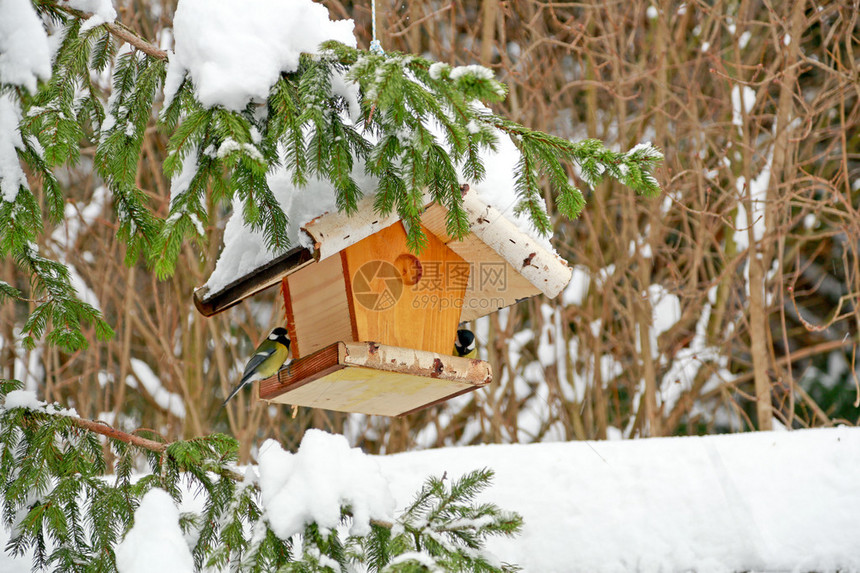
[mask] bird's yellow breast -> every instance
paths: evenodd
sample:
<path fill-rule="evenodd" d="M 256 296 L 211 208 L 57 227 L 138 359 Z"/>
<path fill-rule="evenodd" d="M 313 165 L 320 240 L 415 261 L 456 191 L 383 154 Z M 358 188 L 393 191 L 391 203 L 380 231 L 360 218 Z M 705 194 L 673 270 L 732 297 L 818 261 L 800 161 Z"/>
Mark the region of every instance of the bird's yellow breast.
<path fill-rule="evenodd" d="M 289 351 L 287 347 L 281 344 L 277 344 L 274 352 L 270 357 L 265 360 L 258 371 L 264 379 L 276 374 L 288 357 Z"/>

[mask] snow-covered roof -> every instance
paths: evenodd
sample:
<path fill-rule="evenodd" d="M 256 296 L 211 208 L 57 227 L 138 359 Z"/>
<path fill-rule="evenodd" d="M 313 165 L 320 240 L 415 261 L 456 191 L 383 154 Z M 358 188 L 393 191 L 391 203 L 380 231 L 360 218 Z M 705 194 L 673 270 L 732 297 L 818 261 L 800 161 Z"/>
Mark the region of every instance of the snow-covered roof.
<path fill-rule="evenodd" d="M 496 150 L 483 149 L 479 154 L 487 173 L 481 181 L 475 181 L 460 173 L 459 180 L 468 186 L 478 199 L 498 212 L 503 219 L 513 224 L 518 231 L 526 235 L 536 244 L 550 253 L 554 252 L 548 237 L 542 236 L 534 227 L 526 214 L 514 212 L 519 199 L 515 186 L 515 167 L 522 156 L 508 136 L 499 132 Z M 252 230 L 243 222 L 241 201 L 237 198 L 234 203 L 234 214 L 227 223 L 224 235 L 224 245 L 213 272 L 205 285 L 209 297 L 221 291 L 229 285 L 276 259 L 281 254 L 270 251 L 262 230 Z M 308 222 L 336 210 L 336 197 L 334 187 L 330 182 L 314 177 L 303 187 L 294 185 L 290 167 L 278 167 L 267 176 L 267 182 L 288 219 L 288 236 L 292 244 L 311 249 L 314 242 L 303 230 Z M 378 183 L 375 178 L 364 173 L 364 163 L 356 157 L 352 176 L 359 188 L 372 200 Z M 355 219 L 354 223 L 338 220 L 338 224 L 353 227 L 359 227 L 381 218 L 368 210 L 365 220 Z M 378 228 L 384 228 L 398 220 L 395 214 L 378 224 Z"/>
<path fill-rule="evenodd" d="M 356 46 L 352 20 L 332 20 L 327 10 L 311 0 L 296 0 L 286 3 L 275 0 L 252 0 L 238 4 L 229 0 L 181 0 L 174 18 L 175 50 L 169 53 L 169 64 L 164 86 L 165 106 L 173 99 L 184 78 L 192 79 L 196 97 L 204 107 L 221 106 L 230 110 L 243 110 L 252 102 L 265 102 L 271 88 L 282 73 L 296 71 L 301 52 L 313 53 L 325 40 L 335 40 L 350 46 Z M 214 271 L 194 301 L 204 303 L 218 296 L 233 303 L 254 292 L 247 292 L 250 280 L 256 285 L 270 286 L 282 276 L 313 260 L 323 260 L 328 254 L 318 251 L 317 242 L 325 248 L 333 245 L 317 241 L 306 232 L 312 219 L 320 230 L 327 224 L 342 225 L 344 229 L 385 228 L 378 216 L 369 209 L 365 220 L 334 217 L 336 194 L 331 182 L 312 178 L 302 187 L 297 187 L 288 161 L 282 161 L 283 167 L 276 168 L 267 175 L 268 184 L 288 219 L 287 235 L 295 247 L 288 253 L 270 251 L 263 232 L 245 227 L 240 200 L 234 203 L 234 214 L 225 227 L 224 245 Z M 488 240 L 502 228 L 501 221 L 513 224 L 504 233 L 515 230 L 547 255 L 547 260 L 554 260 L 554 252 L 547 238 L 536 232 L 526 214 L 513 212 L 520 199 L 515 190 L 515 167 L 521 159 L 520 153 L 508 136 L 499 132 L 497 145 L 479 152 L 486 173 L 481 181 L 471 180 L 459 172 L 459 181 L 469 185 L 482 204 L 475 209 L 494 208 L 500 225 L 481 229 Z M 358 108 L 358 86 L 336 73 L 332 78 L 332 90 L 343 96 L 348 105 L 342 120 L 355 121 Z M 366 174 L 361 158 L 356 157 L 352 178 L 365 195 L 372 197 L 378 185 L 374 178 Z M 171 198 L 181 193 L 196 165 L 187 159 L 182 172 L 172 181 Z M 465 66 L 451 71 L 452 77 L 461 74 L 493 74 L 480 66 Z M 527 274 L 539 272 L 521 261 L 507 261 Z M 439 73 L 443 64 L 436 64 L 430 73 Z M 397 218 L 385 218 L 385 225 L 395 224 Z M 432 132 L 439 132 L 438 126 L 426 125 Z M 436 135 L 443 145 L 444 136 Z M 223 145 L 236 144 L 229 139 Z M 539 292 L 548 292 L 542 285 Z M 74 0 L 96 2 L 102 0 Z"/>
<path fill-rule="evenodd" d="M 279 167 L 267 176 L 267 181 L 288 219 L 288 236 L 295 248 L 288 253 L 279 255 L 270 251 L 262 231 L 255 231 L 244 224 L 241 203 L 234 203 L 234 214 L 225 226 L 224 245 L 214 270 L 205 285 L 194 294 L 198 308 L 207 315 L 222 310 L 244 298 L 276 283 L 281 278 L 313 260 L 322 260 L 356 242 L 399 221 L 395 212 L 383 218 L 373 208 L 377 180 L 364 172 L 364 164 L 357 158 L 351 177 L 365 194 L 356 212 L 350 217 L 337 213 L 335 191 L 331 182 L 312 177 L 304 187 L 295 186 L 290 167 Z M 481 181 L 471 180 L 461 173 L 459 179 L 470 190 L 463 196 L 473 233 L 463 241 L 452 241 L 445 231 L 444 208 L 435 204 L 426 196 L 425 205 L 428 209 L 423 218 L 424 225 L 468 261 L 483 260 L 493 251 L 496 259 L 507 263 L 534 288 L 515 291 L 522 298 L 542 292 L 553 298 L 569 281 L 571 272 L 566 262 L 556 254 L 547 237 L 541 235 L 534 227 L 526 214 L 514 212 L 519 199 L 515 187 L 515 167 L 520 159 L 520 152 L 508 136 L 499 133 L 496 149 L 483 149 L 480 154 L 486 173 Z M 476 240 L 485 245 L 482 258 L 472 247 Z M 212 304 L 216 297 L 225 302 Z M 248 290 L 249 280 L 256 286 Z"/>
<path fill-rule="evenodd" d="M 572 271 L 566 262 L 543 240 L 525 232 L 495 207 L 489 204 L 473 189 L 464 193 L 463 202 L 471 231 L 462 241 L 447 235 L 445 219 L 448 210 L 425 195 L 425 211 L 422 217 L 423 226 L 468 262 L 494 264 L 504 266 L 505 284 L 503 289 L 494 289 L 491 293 L 498 303 L 492 306 L 468 303 L 469 297 L 477 299 L 491 294 L 477 288 L 468 293 L 462 320 L 470 320 L 540 293 L 556 297 L 569 282 Z M 260 244 L 254 242 L 255 233 L 246 230 L 230 240 L 230 225 L 237 217 L 231 219 L 219 265 L 228 264 L 243 269 L 243 273 L 222 286 L 224 279 L 218 278 L 218 267 L 207 284 L 195 291 L 195 303 L 200 311 L 208 316 L 228 308 L 243 299 L 278 283 L 282 278 L 311 264 L 327 259 L 379 231 L 400 222 L 400 218 L 394 213 L 384 217 L 375 212 L 373 194 L 359 201 L 357 211 L 350 216 L 332 210 L 309 220 L 299 229 L 302 239 L 300 246 L 281 256 L 255 266 L 246 264 L 248 259 L 254 260 Z M 219 287 L 216 291 L 211 286 L 214 282 Z"/>

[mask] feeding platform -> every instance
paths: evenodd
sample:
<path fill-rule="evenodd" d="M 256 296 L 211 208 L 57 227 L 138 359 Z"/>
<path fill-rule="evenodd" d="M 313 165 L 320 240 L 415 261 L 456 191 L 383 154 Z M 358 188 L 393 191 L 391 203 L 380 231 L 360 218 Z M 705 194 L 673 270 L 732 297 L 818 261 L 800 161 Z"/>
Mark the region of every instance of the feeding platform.
<path fill-rule="evenodd" d="M 218 313 L 263 290 L 279 285 L 284 304 L 284 319 L 291 338 L 292 365 L 259 384 L 260 398 L 271 402 L 398 417 L 491 383 L 492 375 L 488 362 L 451 356 L 459 323 L 486 315 L 540 293 L 554 298 L 568 284 L 572 271 L 564 261 L 471 192 L 464 193 L 463 202 L 471 232 L 460 241 L 446 234 L 446 209 L 427 198 L 421 221 L 428 246 L 416 255 L 408 250 L 404 226 L 395 213 L 384 217 L 373 211 L 373 196 L 363 198 L 352 216 L 335 212 L 322 214 L 301 228 L 311 239 L 312 248 L 299 247 L 256 269 L 215 292 L 199 289 L 194 294 L 195 305 L 206 317 Z"/>
<path fill-rule="evenodd" d="M 377 344 L 373 342 L 349 343 L 337 342 L 292 363 L 289 368 L 284 368 L 275 376 L 261 382 L 259 391 L 260 399 L 283 404 L 310 406 L 331 410 L 391 416 L 402 416 L 486 385 L 492 380 L 489 364 L 483 361 L 405 348 Z"/>

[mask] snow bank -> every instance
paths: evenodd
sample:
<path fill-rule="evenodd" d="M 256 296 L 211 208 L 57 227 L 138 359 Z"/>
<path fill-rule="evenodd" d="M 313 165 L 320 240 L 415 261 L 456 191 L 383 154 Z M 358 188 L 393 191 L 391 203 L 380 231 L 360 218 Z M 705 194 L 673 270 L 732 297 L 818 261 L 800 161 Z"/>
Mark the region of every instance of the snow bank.
<path fill-rule="evenodd" d="M 326 8 L 309 0 L 246 0 L 242 2 L 231 0 L 180 0 L 174 18 L 175 54 L 170 57 L 168 76 L 165 86 L 175 90 L 186 72 L 191 75 L 197 99 L 206 107 L 222 106 L 232 110 L 243 110 L 250 101 L 265 102 L 270 88 L 277 80 L 281 72 L 296 71 L 301 52 L 315 52 L 322 41 L 333 40 L 356 47 L 352 20 L 331 21 Z M 172 99 L 173 93 L 165 90 L 165 101 Z"/>
<path fill-rule="evenodd" d="M 477 468 L 490 467 L 496 471 L 495 483 L 475 501 L 492 502 L 523 515 L 525 523 L 522 535 L 512 539 L 491 539 L 487 548 L 500 559 L 536 573 L 796 571 L 860 572 L 860 487 L 860 428 L 843 428 L 698 437 L 450 448 L 384 456 L 368 456 L 348 447 L 345 438 L 314 430 L 308 431 L 297 454 L 289 454 L 270 440 L 261 449 L 259 471 L 266 515 L 280 536 L 297 532 L 309 518 L 331 528 L 338 524 L 338 503 L 352 503 L 361 530 L 370 518 L 391 519 L 393 497 L 402 511 L 428 476 L 447 474 L 451 480 Z M 135 515 L 135 526 L 116 553 L 121 571 L 182 571 L 186 562 L 174 504 L 166 493 L 149 492 Z M 29 571 L 29 559 L 13 559 L 0 553 L 0 571 Z"/>
<path fill-rule="evenodd" d="M 144 495 L 134 515 L 134 524 L 116 550 L 116 563 L 119 573 L 150 573 L 155 571 L 177 573 L 191 572 L 195 570 L 192 555 L 179 526 L 179 511 L 170 495 L 160 489 L 152 489 Z"/>
<path fill-rule="evenodd" d="M 860 571 L 860 487 L 860 428 L 840 428 L 788 432 L 604 442 L 589 442 L 449 448 L 378 458 L 384 474 L 390 478 L 399 508 L 408 503 L 426 475 L 447 473 L 453 479 L 477 467 L 488 466 L 496 471 L 495 483 L 482 498 L 524 515 L 524 533 L 513 540 L 492 540 L 487 547 L 502 560 L 523 566 L 526 571 L 546 573 L 561 572 L 790 571 Z"/>

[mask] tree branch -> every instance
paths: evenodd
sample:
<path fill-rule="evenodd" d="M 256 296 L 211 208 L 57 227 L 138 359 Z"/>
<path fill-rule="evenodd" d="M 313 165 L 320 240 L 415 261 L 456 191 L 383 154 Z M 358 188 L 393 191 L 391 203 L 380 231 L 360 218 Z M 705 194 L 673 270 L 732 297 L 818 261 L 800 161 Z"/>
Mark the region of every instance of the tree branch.
<path fill-rule="evenodd" d="M 104 24 L 109 32 L 117 38 L 128 43 L 135 48 L 154 58 L 165 60 L 168 58 L 167 52 L 157 47 L 153 44 L 143 39 L 130 29 L 121 23 L 116 21 Z M 58 10 L 66 13 L 76 18 L 84 20 L 93 16 L 93 14 L 78 10 L 55 3 L 52 7 Z"/>
<path fill-rule="evenodd" d="M 115 37 L 128 43 L 135 48 L 154 58 L 165 60 L 167 59 L 167 52 L 161 49 L 141 38 L 123 25 L 119 23 L 109 23 L 105 26 Z"/>
<path fill-rule="evenodd" d="M 133 445 L 158 453 L 163 453 L 170 444 L 155 441 L 144 438 L 118 430 L 103 422 L 77 417 L 70 417 L 75 425 L 83 429 L 96 433 Z"/>

